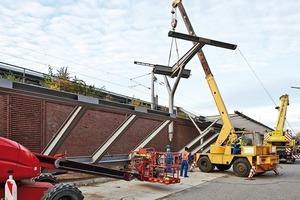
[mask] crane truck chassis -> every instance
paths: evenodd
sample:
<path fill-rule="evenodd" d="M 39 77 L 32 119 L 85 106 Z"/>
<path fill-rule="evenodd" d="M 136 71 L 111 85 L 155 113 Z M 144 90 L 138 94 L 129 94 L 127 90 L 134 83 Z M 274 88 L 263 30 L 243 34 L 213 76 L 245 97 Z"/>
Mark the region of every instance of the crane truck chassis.
<path fill-rule="evenodd" d="M 197 159 L 198 165 L 201 171 L 206 172 L 212 172 L 216 166 L 221 171 L 227 170 L 233 166 L 234 173 L 238 176 L 244 177 L 248 176 L 253 166 L 258 174 L 268 171 L 277 171 L 277 165 L 279 162 L 279 156 L 271 152 L 271 148 L 268 146 L 263 146 L 262 139 L 259 133 L 249 131 L 240 133 L 236 132 L 231 121 L 217 85 L 206 59 L 202 49 L 200 49 L 197 54 L 205 74 L 206 79 L 223 123 L 221 130 L 215 143 L 210 146 L 210 153 L 201 153 L 195 156 Z M 172 3 L 173 9 L 172 13 L 176 13 L 176 9 L 178 8 L 189 34 L 169 34 L 169 36 L 185 40 L 192 41 L 195 46 L 199 43 L 204 44 L 213 40 L 207 40 L 203 41 L 202 38 L 196 36 L 187 14 L 182 3 L 182 0 L 174 0 Z M 240 154 L 233 154 L 232 147 L 239 135 L 242 141 Z M 215 43 L 215 46 L 234 50 L 237 46 L 221 42 Z M 248 143 L 248 140 L 253 142 Z"/>
<path fill-rule="evenodd" d="M 71 184 L 65 184 L 59 183 L 55 177 L 48 174 L 41 174 L 42 168 L 53 169 L 59 169 L 67 171 L 73 171 L 120 179 L 128 181 L 135 179 L 142 181 L 164 184 L 173 184 L 180 183 L 180 180 L 178 172 L 180 167 L 178 163 L 168 163 L 166 159 L 169 157 L 173 160 L 178 160 L 179 156 L 179 153 L 171 152 L 156 152 L 153 148 L 147 149 L 140 149 L 136 152 L 132 152 L 132 158 L 131 159 L 132 169 L 117 170 L 95 165 L 77 162 L 73 161 L 61 156 L 49 156 L 32 152 L 20 144 L 4 137 L 0 137 L 0 199 L 4 199 L 5 193 L 5 188 L 4 188 L 6 181 L 15 181 L 17 186 L 17 200 L 24 200 L 82 200 L 84 197 L 78 188 Z"/>

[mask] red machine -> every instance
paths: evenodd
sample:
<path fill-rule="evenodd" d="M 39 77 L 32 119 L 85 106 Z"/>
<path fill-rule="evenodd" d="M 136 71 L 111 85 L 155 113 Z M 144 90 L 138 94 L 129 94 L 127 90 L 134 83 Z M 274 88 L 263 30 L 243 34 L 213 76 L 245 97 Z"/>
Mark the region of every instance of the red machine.
<path fill-rule="evenodd" d="M 0 138 L 0 162 L 1 166 L 0 177 L 0 183 L 3 183 L 7 180 L 9 175 L 12 174 L 15 181 L 17 181 L 28 178 L 29 177 L 34 177 L 39 175 L 41 170 L 41 166 L 39 161 L 34 154 L 24 147 L 16 142 L 13 141 L 5 138 Z"/>
<path fill-rule="evenodd" d="M 180 169 L 179 160 L 179 153 L 171 152 L 157 152 L 152 148 L 142 148 L 137 151 L 132 152 L 131 166 L 140 174 L 140 180 L 144 181 L 160 183 L 167 184 L 171 184 L 180 183 L 179 173 Z"/>
<path fill-rule="evenodd" d="M 0 192 L 0 198 L 4 198 L 5 194 L 4 189 L 4 184 L 10 175 L 12 176 L 17 185 L 17 192 L 18 200 L 42 200 L 67 199 L 80 200 L 84 198 L 80 190 L 72 185 L 68 184 L 55 184 L 55 179 L 50 177 L 44 176 L 42 182 L 35 182 L 30 179 L 37 177 L 41 174 L 41 167 L 56 168 L 54 161 L 58 159 L 54 157 L 50 157 L 40 156 L 35 154 L 31 152 L 26 148 L 18 143 L 8 139 L 0 137 L 0 185 L 1 183 Z M 38 177 L 36 180 L 39 181 Z"/>
<path fill-rule="evenodd" d="M 6 138 L 0 137 L 0 199 L 4 198 L 5 195 L 4 186 L 7 179 L 12 176 L 17 186 L 17 200 L 60 200 L 64 199 L 77 200 L 85 199 L 79 189 L 71 184 L 59 184 L 56 178 L 48 174 L 48 175 L 41 174 L 41 168 L 50 168 L 81 172 L 115 178 L 129 181 L 136 178 L 142 181 L 156 182 L 166 184 L 178 183 L 181 181 L 178 177 L 179 165 L 173 163 L 178 157 L 172 152 L 164 153 L 155 152 L 154 149 L 142 149 L 134 153 L 132 161 L 134 169 L 130 171 L 112 169 L 94 165 L 76 162 L 72 161 L 60 156 L 48 156 L 33 153 L 22 145 Z M 171 164 L 168 164 L 171 158 L 173 160 Z"/>

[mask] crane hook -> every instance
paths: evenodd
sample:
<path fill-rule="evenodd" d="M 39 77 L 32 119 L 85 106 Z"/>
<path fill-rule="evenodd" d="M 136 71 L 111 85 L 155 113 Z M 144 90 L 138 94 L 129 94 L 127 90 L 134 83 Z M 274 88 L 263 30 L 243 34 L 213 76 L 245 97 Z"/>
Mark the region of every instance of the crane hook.
<path fill-rule="evenodd" d="M 173 29 L 174 31 L 177 25 L 176 12 L 175 8 L 172 8 L 172 12 L 171 10 L 172 16 L 171 25 Z"/>
<path fill-rule="evenodd" d="M 172 17 L 171 24 L 172 27 L 174 31 L 177 25 L 177 19 L 173 18 Z"/>

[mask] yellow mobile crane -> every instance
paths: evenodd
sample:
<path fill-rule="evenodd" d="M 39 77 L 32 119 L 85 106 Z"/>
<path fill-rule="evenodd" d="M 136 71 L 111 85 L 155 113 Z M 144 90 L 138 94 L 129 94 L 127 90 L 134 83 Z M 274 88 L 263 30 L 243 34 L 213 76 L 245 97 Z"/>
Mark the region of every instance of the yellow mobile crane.
<path fill-rule="evenodd" d="M 280 97 L 280 107 L 276 107 L 277 110 L 278 108 L 278 117 L 277 124 L 274 131 L 269 132 L 265 133 L 264 138 L 264 143 L 272 148 L 272 152 L 275 152 L 279 157 L 279 159 L 283 159 L 284 160 L 288 163 L 294 163 L 296 158 L 300 158 L 300 157 L 297 153 L 296 142 L 292 137 L 292 133 L 288 131 L 284 131 L 284 127 L 286 118 L 287 107 L 289 104 L 289 96 L 286 94 Z"/>
<path fill-rule="evenodd" d="M 243 177 L 248 176 L 252 167 L 255 167 L 257 173 L 263 173 L 267 171 L 272 171 L 276 170 L 276 166 L 279 162 L 279 158 L 274 152 L 272 155 L 270 146 L 263 146 L 262 136 L 256 132 L 249 131 L 237 132 L 234 128 L 214 78 L 202 50 L 200 49 L 197 54 L 204 70 L 206 79 L 223 122 L 223 126 L 215 143 L 210 146 L 210 153 L 201 153 L 197 162 L 199 167 L 202 172 L 212 172 L 216 166 L 221 171 L 227 170 L 233 166 L 233 170 L 236 175 Z M 188 31 L 189 35 L 180 34 L 182 36 L 177 38 L 193 41 L 194 45 L 200 42 L 194 31 L 184 8 L 181 0 L 174 0 L 172 3 L 173 9 L 178 8 L 181 14 Z M 238 154 L 233 154 L 232 147 L 238 135 L 241 140 L 240 153 Z"/>

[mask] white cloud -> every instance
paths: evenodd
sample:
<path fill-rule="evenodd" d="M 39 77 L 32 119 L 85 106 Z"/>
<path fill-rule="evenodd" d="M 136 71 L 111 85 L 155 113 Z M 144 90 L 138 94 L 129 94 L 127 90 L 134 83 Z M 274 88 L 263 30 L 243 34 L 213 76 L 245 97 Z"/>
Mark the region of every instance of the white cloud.
<path fill-rule="evenodd" d="M 150 91 L 143 86 L 150 86 L 150 68 L 132 64 L 134 60 L 151 63 L 167 65 L 170 51 L 171 39 L 166 35 L 171 28 L 171 2 L 158 0 L 154 1 L 141 0 L 137 1 L 130 0 L 124 1 L 111 0 L 89 1 L 42 1 L 0 1 L 0 8 L 0 61 L 6 62 L 46 73 L 49 65 L 57 69 L 63 66 L 67 66 L 71 75 L 83 79 L 89 84 L 99 87 L 105 86 L 108 90 L 150 101 Z M 294 86 L 300 86 L 298 64 L 300 60 L 300 23 L 300 2 L 294 1 L 263 1 L 255 0 L 251 1 L 241 0 L 224 1 L 214 0 L 196 0 L 183 2 L 188 15 L 197 35 L 216 40 L 237 44 L 239 49 L 234 51 L 210 46 L 204 46 L 203 50 L 229 112 L 236 110 L 242 111 L 247 115 L 253 116 L 256 120 L 262 119 L 268 126 L 272 127 L 276 115 L 265 113 L 273 113 L 273 101 L 277 104 L 278 98 L 283 94 L 289 94 L 291 102 L 288 113 L 288 121 L 293 126 L 295 131 L 299 132 L 299 108 L 300 91 L 289 87 Z M 181 80 L 175 95 L 175 105 L 184 107 L 193 112 L 205 115 L 217 114 L 217 110 L 207 85 L 202 68 L 197 57 L 194 57 L 186 67 L 192 70 L 192 76 L 188 79 Z M 168 95 L 165 86 L 156 83 L 156 92 L 162 105 L 168 105 Z M 191 47 L 191 42 L 177 40 L 179 52 L 181 56 Z M 176 31 L 186 33 L 186 29 L 179 13 L 177 13 L 178 23 Z M 175 45 L 172 52 L 171 66 L 177 59 Z M 142 75 L 146 75 L 134 80 L 141 86 L 129 80 Z M 264 91 L 257 77 L 267 90 L 269 94 Z M 163 81 L 162 77 L 157 75 L 159 82 Z"/>

